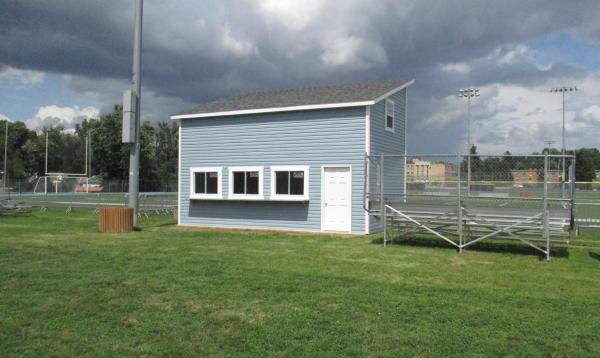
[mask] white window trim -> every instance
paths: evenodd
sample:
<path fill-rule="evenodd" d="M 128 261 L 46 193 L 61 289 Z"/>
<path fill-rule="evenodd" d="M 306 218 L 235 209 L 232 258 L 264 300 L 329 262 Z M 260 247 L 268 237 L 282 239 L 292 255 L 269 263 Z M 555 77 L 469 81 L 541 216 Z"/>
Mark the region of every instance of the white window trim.
<path fill-rule="evenodd" d="M 190 167 L 190 199 L 222 199 L 222 167 Z M 201 194 L 195 193 L 195 172 L 218 172 L 217 187 L 217 194 Z"/>
<path fill-rule="evenodd" d="M 384 116 L 384 122 L 385 130 L 391 132 L 395 132 L 395 103 L 394 101 L 390 99 L 386 99 L 385 101 Z M 392 127 L 388 127 L 387 123 L 388 107 L 389 103 L 393 106 L 392 117 Z"/>
<path fill-rule="evenodd" d="M 237 166 L 235 167 L 229 167 L 229 184 L 228 199 L 241 200 L 264 200 L 263 193 L 263 178 L 264 166 Z M 253 171 L 258 171 L 259 177 L 258 194 L 236 194 L 233 192 L 234 188 L 233 183 L 233 173 L 238 171 L 246 171 L 244 172 Z"/>
<path fill-rule="evenodd" d="M 270 200 L 279 201 L 309 201 L 309 184 L 310 166 L 285 166 L 270 166 L 271 179 L 271 183 Z M 304 195 L 298 195 L 276 194 L 276 178 L 275 171 L 304 171 Z"/>

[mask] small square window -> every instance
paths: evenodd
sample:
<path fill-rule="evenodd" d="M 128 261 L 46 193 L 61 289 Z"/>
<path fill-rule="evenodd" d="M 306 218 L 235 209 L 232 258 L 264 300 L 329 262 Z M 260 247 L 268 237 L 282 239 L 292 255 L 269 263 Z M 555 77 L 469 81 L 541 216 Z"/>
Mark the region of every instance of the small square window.
<path fill-rule="evenodd" d="M 305 166 L 275 166 L 271 168 L 272 183 L 271 181 L 271 199 L 274 200 L 299 201 L 304 201 L 308 200 L 308 173 L 309 167 Z"/>
<path fill-rule="evenodd" d="M 211 198 L 221 198 L 220 182 L 221 172 L 221 168 L 216 168 L 196 167 L 194 168 L 190 168 L 191 176 L 190 188 L 191 188 L 190 198 L 194 199 Z"/>
<path fill-rule="evenodd" d="M 230 170 L 230 196 L 234 198 L 243 199 L 262 199 L 262 167 L 232 167 Z"/>

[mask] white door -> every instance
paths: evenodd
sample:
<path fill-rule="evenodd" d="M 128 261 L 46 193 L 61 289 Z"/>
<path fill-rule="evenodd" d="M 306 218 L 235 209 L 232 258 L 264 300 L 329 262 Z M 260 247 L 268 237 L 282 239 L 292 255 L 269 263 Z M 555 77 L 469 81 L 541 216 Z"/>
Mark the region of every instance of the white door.
<path fill-rule="evenodd" d="M 351 167 L 323 167 L 322 174 L 322 231 L 334 231 L 351 232 Z"/>

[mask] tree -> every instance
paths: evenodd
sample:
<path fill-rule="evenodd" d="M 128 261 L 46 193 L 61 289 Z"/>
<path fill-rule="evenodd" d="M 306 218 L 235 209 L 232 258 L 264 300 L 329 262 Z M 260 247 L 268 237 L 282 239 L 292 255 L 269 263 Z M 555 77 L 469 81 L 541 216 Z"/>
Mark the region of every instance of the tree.
<path fill-rule="evenodd" d="M 148 121 L 144 121 L 141 126 L 140 131 L 141 142 L 140 173 L 140 190 L 145 191 L 156 191 L 160 186 L 159 179 L 157 173 L 157 168 L 158 164 L 157 159 L 157 154 L 160 150 L 157 144 L 155 129 Z"/>
<path fill-rule="evenodd" d="M 161 190 L 172 191 L 176 190 L 175 184 L 177 180 L 178 160 L 178 131 L 179 129 L 177 123 L 173 122 L 169 125 L 168 123 L 160 122 L 156 130 L 156 135 L 157 151 L 156 155 L 157 165 L 157 174 L 160 182 L 169 186 Z"/>
<path fill-rule="evenodd" d="M 7 171 L 9 175 L 14 178 L 20 178 L 28 176 L 30 174 L 27 166 L 28 158 L 27 154 L 23 149 L 28 141 L 34 139 L 36 135 L 35 132 L 28 129 L 23 122 L 16 122 L 12 123 L 8 123 L 8 140 L 7 151 L 8 155 L 7 162 Z M 2 165 L 4 158 L 4 135 L 5 123 L 1 123 L 0 147 L 2 150 Z"/>
<path fill-rule="evenodd" d="M 595 174 L 596 170 L 600 170 L 600 151 L 595 148 L 582 148 L 575 151 L 576 159 L 575 167 L 576 171 L 575 175 L 577 181 L 593 181 L 595 178 Z"/>
<path fill-rule="evenodd" d="M 99 119 L 90 119 L 86 120 L 80 125 L 76 126 L 76 134 L 81 136 L 90 135 L 92 145 L 91 158 L 92 174 L 100 176 L 107 179 L 124 179 L 128 177 L 129 157 L 129 147 L 121 142 L 122 138 L 122 106 L 116 104 L 112 111 L 104 115 Z"/>
<path fill-rule="evenodd" d="M 147 121 L 143 121 L 140 128 L 141 147 L 140 168 L 140 190 L 144 191 L 167 190 L 175 190 L 173 185 L 166 185 L 177 181 L 178 152 L 178 127 L 176 123 L 169 124 L 161 121 L 156 127 Z M 127 180 L 129 168 L 129 146 L 121 143 L 122 106 L 114 106 L 113 111 L 97 119 L 86 120 L 76 127 L 75 133 L 82 137 L 90 133 L 92 144 L 92 174 L 100 176 L 105 179 Z"/>

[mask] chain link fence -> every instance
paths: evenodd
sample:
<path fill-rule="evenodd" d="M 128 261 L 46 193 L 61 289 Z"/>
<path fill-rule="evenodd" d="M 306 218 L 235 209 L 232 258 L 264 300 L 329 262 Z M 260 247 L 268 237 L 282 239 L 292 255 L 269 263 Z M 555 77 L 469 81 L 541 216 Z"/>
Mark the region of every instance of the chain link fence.
<path fill-rule="evenodd" d="M 460 197 L 467 207 L 483 206 L 517 210 L 539 208 L 545 198 L 552 202 L 557 201 L 559 207 L 570 207 L 576 198 L 589 195 L 590 201 L 594 200 L 590 191 L 583 191 L 584 186 L 575 186 L 573 182 L 574 164 L 574 157 L 565 157 L 565 174 L 561 174 L 562 158 L 558 156 L 548 156 L 548 169 L 544 169 L 545 155 L 392 155 L 366 156 L 367 178 L 365 188 L 365 200 L 372 210 L 379 210 L 383 199 L 388 203 L 404 204 L 411 203 L 435 206 L 457 205 L 455 198 Z"/>
<path fill-rule="evenodd" d="M 9 179 L 7 185 L 0 193 L 0 202 L 8 203 L 12 207 L 16 206 L 44 210 L 50 208 L 63 208 L 68 212 L 76 209 L 91 210 L 97 210 L 102 207 L 115 206 L 126 206 L 128 202 L 128 180 L 104 180 L 96 178 L 72 177 L 56 175 L 29 179 Z M 168 182 L 140 182 L 140 192 L 139 197 L 140 213 L 152 213 L 175 214 L 177 207 L 177 180 Z"/>
<path fill-rule="evenodd" d="M 600 229 L 600 182 L 576 182 L 575 187 L 575 200 L 576 204 L 575 209 L 575 218 L 576 222 L 579 227 L 585 227 L 595 229 Z"/>

